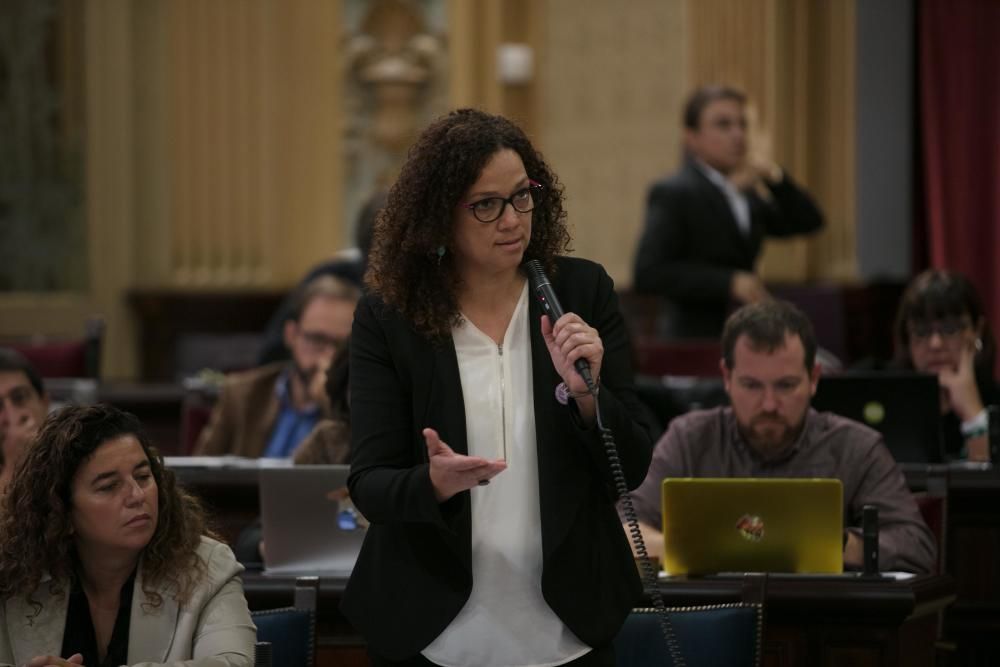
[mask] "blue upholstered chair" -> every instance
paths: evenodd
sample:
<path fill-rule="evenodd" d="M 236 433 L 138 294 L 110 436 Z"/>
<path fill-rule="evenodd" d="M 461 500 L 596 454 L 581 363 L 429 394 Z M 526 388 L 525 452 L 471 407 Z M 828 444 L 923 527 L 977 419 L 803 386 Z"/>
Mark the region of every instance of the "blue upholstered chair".
<path fill-rule="evenodd" d="M 720 667 L 758 667 L 761 658 L 763 626 L 763 607 L 759 604 L 736 603 L 705 606 L 668 608 L 668 613 L 680 656 L 687 667 L 707 666 Z M 661 630 L 660 619 L 653 608 L 634 609 L 630 614 L 614 642 L 617 667 L 673 667 L 678 664 L 673 658 Z"/>
<path fill-rule="evenodd" d="M 256 664 L 262 667 L 270 667 L 271 664 L 282 667 L 312 667 L 315 663 L 315 614 L 318 592 L 318 577 L 299 577 L 296 581 L 294 606 L 274 609 L 252 611 L 251 615 L 257 628 L 258 660 Z M 270 644 L 270 651 L 260 650 L 263 643 Z M 259 658 L 264 655 L 270 655 L 270 661 L 263 661 Z"/>

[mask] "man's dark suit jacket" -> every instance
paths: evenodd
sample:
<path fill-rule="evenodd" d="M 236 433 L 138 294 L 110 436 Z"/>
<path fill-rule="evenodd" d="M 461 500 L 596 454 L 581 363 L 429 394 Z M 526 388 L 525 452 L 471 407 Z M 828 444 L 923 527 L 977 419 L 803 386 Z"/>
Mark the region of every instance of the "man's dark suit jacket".
<path fill-rule="evenodd" d="M 375 654 L 395 661 L 414 656 L 432 642 L 460 612 L 472 590 L 470 492 L 463 492 L 439 505 L 434 497 L 422 428 L 431 426 L 454 451 L 467 454 L 465 411 L 457 358 L 452 338 L 435 343 L 414 331 L 397 312 L 371 296 L 365 296 L 356 310 L 351 349 L 352 431 L 350 489 L 352 500 L 371 524 L 342 601 L 342 610 Z M 557 403 L 554 391 L 560 381 L 540 332 L 541 310 L 533 297 L 529 307 L 535 420 L 537 437 L 543 560 L 542 592 L 547 603 L 577 637 L 594 648 L 609 644 L 641 592 L 637 570 L 615 509 L 616 494 L 599 431 L 581 427 L 575 407 Z M 561 258 L 552 282 L 566 312 L 575 312 L 599 331 L 605 349 L 601 372 L 599 400 L 605 425 L 614 432 L 628 488 L 634 488 L 643 481 L 653 448 L 647 427 L 635 419 L 641 413 L 634 390 L 627 336 L 611 280 L 600 266 L 580 259 Z"/>
<path fill-rule="evenodd" d="M 638 247 L 634 278 L 635 292 L 667 297 L 668 333 L 673 336 L 717 338 L 721 333 L 728 305 L 731 277 L 736 270 L 752 272 L 765 235 L 782 237 L 811 232 L 822 227 L 822 215 L 809 195 L 797 187 L 786 174 L 779 183 L 767 183 L 773 201 L 765 201 L 754 192 L 747 192 L 750 215 L 750 233 L 746 235 L 741 231 L 724 194 L 689 160 L 676 175 L 653 184 L 649 192 L 644 230 Z"/>

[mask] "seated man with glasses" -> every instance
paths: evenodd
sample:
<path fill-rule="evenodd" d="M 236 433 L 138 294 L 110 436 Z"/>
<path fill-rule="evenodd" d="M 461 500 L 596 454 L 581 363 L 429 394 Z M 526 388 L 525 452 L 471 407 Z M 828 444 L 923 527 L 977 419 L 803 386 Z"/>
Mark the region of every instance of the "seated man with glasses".
<path fill-rule="evenodd" d="M 292 357 L 290 361 L 273 363 L 228 378 L 208 424 L 200 435 L 194 453 L 200 455 L 237 455 L 247 457 L 291 457 L 296 448 L 326 414 L 326 404 L 323 399 L 326 372 L 350 335 L 355 306 L 360 295 L 356 286 L 331 276 L 321 276 L 301 288 L 292 316 L 284 325 L 284 338 Z"/>
<path fill-rule="evenodd" d="M 996 347 L 980 298 L 967 278 L 955 271 L 929 270 L 914 278 L 904 293 L 897 315 L 895 327 L 897 363 L 903 367 L 937 375 L 941 390 L 941 404 L 945 452 L 950 456 L 978 461 L 990 460 L 989 413 L 986 407 L 1000 404 L 1000 390 L 993 376 Z"/>

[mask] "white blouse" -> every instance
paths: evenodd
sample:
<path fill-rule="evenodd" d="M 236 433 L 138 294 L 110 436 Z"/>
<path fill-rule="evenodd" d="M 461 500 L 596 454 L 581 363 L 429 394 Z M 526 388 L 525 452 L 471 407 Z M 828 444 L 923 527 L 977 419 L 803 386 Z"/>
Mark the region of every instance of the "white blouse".
<path fill-rule="evenodd" d="M 538 470 L 533 401 L 531 351 L 528 310 L 528 287 L 526 283 L 500 346 L 465 318 L 453 331 L 464 399 L 469 454 L 490 459 L 505 458 L 509 466 L 487 485 L 471 489 L 473 587 L 468 601 L 448 627 L 422 653 L 428 660 L 446 667 L 474 665 L 485 667 L 546 667 L 565 664 L 591 650 L 572 633 L 546 603 L 541 592 L 542 556 Z"/>

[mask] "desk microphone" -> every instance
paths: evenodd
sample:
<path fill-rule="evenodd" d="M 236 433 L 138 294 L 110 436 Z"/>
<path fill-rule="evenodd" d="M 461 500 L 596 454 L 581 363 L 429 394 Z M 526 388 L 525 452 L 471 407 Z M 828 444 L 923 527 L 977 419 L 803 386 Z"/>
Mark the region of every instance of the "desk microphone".
<path fill-rule="evenodd" d="M 879 575 L 879 547 L 878 538 L 879 534 L 878 517 L 878 507 L 870 504 L 863 505 L 862 526 L 864 555 L 863 560 L 863 575 Z"/>
<path fill-rule="evenodd" d="M 524 264 L 533 290 L 545 313 L 549 318 L 550 322 L 553 326 L 557 320 L 565 314 L 563 309 L 542 267 L 541 263 L 537 260 L 530 260 Z M 583 358 L 578 358 L 574 363 L 575 368 L 584 380 L 588 388 L 593 392 L 594 385 L 589 362 Z"/>
<path fill-rule="evenodd" d="M 1000 463 L 1000 407 L 993 405 L 986 407 L 988 423 L 987 431 L 988 445 L 990 460 L 996 468 Z"/>

